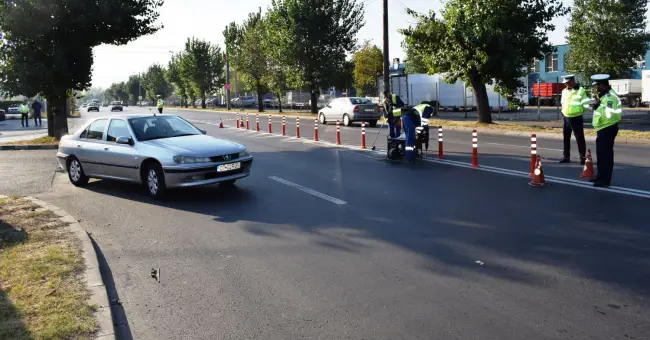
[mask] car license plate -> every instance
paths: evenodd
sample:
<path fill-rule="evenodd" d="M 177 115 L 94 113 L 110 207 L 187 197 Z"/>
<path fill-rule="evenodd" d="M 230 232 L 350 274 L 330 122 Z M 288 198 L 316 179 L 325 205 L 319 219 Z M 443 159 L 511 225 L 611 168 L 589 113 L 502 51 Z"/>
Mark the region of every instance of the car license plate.
<path fill-rule="evenodd" d="M 375 112 L 375 110 L 371 109 L 365 109 L 365 112 Z"/>
<path fill-rule="evenodd" d="M 230 171 L 237 170 L 241 168 L 241 163 L 239 162 L 235 162 L 237 163 L 233 163 L 225 164 L 217 166 L 217 172 L 225 172 Z"/>

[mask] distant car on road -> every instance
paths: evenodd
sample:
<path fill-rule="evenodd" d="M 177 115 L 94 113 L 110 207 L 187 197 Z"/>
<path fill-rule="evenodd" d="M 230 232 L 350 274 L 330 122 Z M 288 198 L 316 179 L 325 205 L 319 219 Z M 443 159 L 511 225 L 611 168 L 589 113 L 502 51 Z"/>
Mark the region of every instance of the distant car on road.
<path fill-rule="evenodd" d="M 364 121 L 373 127 L 377 125 L 377 121 L 381 118 L 382 113 L 378 105 L 373 103 L 370 99 L 355 97 L 345 97 L 341 98 L 336 98 L 332 100 L 324 107 L 319 111 L 319 120 L 321 124 L 325 124 L 329 121 L 341 120 L 344 126 L 349 126 L 353 122 L 357 122 Z"/>
<path fill-rule="evenodd" d="M 100 104 L 97 102 L 92 102 L 88 104 L 87 112 L 95 111 L 98 112 L 100 111 Z"/>
<path fill-rule="evenodd" d="M 139 183 L 146 187 L 150 196 L 161 199 L 169 188 L 193 187 L 220 183 L 231 186 L 236 180 L 249 176 L 253 160 L 246 147 L 234 142 L 205 135 L 205 131 L 199 129 L 185 120 L 175 115 L 123 115 L 94 119 L 72 135 L 65 136 L 61 139 L 57 155 L 59 163 L 67 172 L 72 185 L 82 186 L 88 183 L 89 178 L 111 179 Z"/>
<path fill-rule="evenodd" d="M 19 113 L 19 105 L 13 105 L 9 107 L 8 110 L 9 113 Z"/>
<path fill-rule="evenodd" d="M 110 103 L 110 110 L 111 112 L 115 111 L 119 111 L 121 112 L 123 111 L 123 107 L 121 102 L 117 101 L 115 101 Z"/>

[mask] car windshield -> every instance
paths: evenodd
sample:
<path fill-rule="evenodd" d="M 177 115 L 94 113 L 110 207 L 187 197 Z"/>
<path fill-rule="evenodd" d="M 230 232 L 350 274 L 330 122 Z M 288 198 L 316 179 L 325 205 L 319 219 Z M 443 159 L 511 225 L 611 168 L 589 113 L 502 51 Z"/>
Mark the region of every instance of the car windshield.
<path fill-rule="evenodd" d="M 128 120 L 136 136 L 139 141 L 145 141 L 149 140 L 169 138 L 202 134 L 202 132 L 186 121 L 176 116 L 152 116 L 150 117 L 146 117 L 132 118 Z"/>
<path fill-rule="evenodd" d="M 372 102 L 370 99 L 362 98 L 350 98 L 351 103 L 355 105 L 364 104 L 372 104 Z"/>

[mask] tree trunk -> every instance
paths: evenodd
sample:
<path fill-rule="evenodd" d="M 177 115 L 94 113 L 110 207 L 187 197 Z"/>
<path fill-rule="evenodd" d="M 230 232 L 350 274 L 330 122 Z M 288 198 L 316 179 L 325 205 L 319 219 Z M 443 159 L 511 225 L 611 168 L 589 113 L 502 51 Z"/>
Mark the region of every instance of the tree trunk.
<path fill-rule="evenodd" d="M 476 99 L 478 108 L 477 110 L 478 114 L 478 123 L 493 124 L 489 103 L 489 99 L 487 93 L 486 86 L 480 81 L 478 76 L 470 78 L 470 82 L 475 94 Z"/>
<path fill-rule="evenodd" d="M 206 91 L 204 90 L 205 91 L 201 91 L 201 108 L 205 109 L 206 107 L 206 98 L 205 100 L 206 96 Z"/>
<path fill-rule="evenodd" d="M 193 108 L 196 108 L 196 97 L 192 96 L 190 96 L 190 99 L 192 103 L 191 104 Z"/>
<path fill-rule="evenodd" d="M 49 137 L 53 137 L 55 136 L 54 131 L 54 117 L 52 109 L 52 98 L 46 98 L 46 115 L 47 121 L 48 135 Z"/>
<path fill-rule="evenodd" d="M 263 100 L 262 87 L 259 81 L 258 81 L 256 85 L 257 96 L 258 106 L 258 112 L 262 112 L 264 111 Z"/>
<path fill-rule="evenodd" d="M 278 101 L 279 113 L 282 113 L 283 112 L 282 108 L 281 93 L 279 92 L 275 95 L 277 95 Z"/>
<path fill-rule="evenodd" d="M 68 134 L 67 117 L 67 99 L 64 93 L 63 95 L 54 96 L 48 97 L 48 118 L 49 118 L 51 114 L 52 120 L 51 126 L 48 119 L 48 130 L 52 129 L 52 136 L 59 140 L 63 135 Z M 47 133 L 50 134 L 50 131 Z"/>
<path fill-rule="evenodd" d="M 311 100 L 310 104 L 311 109 L 311 113 L 315 114 L 318 113 L 318 100 L 320 93 L 319 89 L 315 86 L 310 87 L 311 93 Z"/>

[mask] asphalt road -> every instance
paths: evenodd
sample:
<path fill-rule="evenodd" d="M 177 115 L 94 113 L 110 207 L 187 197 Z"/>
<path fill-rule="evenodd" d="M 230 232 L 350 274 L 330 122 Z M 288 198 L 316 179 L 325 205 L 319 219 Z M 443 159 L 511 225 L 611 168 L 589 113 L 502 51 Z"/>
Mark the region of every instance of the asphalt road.
<path fill-rule="evenodd" d="M 648 199 L 562 185 L 538 190 L 527 185 L 527 179 L 427 162 L 410 165 L 385 163 L 378 154 L 315 145 L 298 140 L 218 128 L 210 124 L 200 125 L 211 135 L 231 139 L 249 146 L 255 157 L 252 175 L 230 189 L 218 186 L 177 192 L 166 202 L 152 201 L 136 186 L 105 181 L 93 181 L 85 188 L 74 188 L 63 173 L 54 176 L 52 187 L 38 195 L 77 216 L 96 242 L 105 261 L 104 274 L 109 277 L 109 294 L 115 301 L 116 328 L 121 339 L 570 339 L 645 339 L 650 332 L 650 241 Z M 161 283 L 150 277 L 151 268 L 161 268 Z M 358 128 L 346 129 L 346 140 L 353 141 Z M 517 147 L 493 147 L 497 150 L 518 151 Z M 181 114 L 189 119 L 201 119 L 191 113 Z M 26 175 L 6 172 L 10 179 Z"/>

